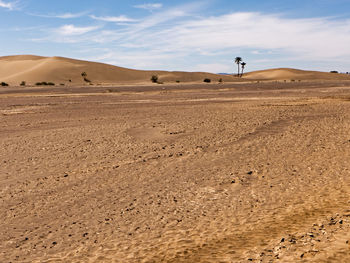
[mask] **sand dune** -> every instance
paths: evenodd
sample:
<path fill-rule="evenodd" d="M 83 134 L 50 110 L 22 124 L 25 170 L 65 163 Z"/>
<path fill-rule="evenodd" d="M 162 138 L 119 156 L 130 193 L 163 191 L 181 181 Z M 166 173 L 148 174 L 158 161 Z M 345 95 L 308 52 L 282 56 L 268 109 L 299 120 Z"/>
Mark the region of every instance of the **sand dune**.
<path fill-rule="evenodd" d="M 337 74 L 324 72 L 314 71 L 309 71 L 287 68 L 276 68 L 278 69 L 273 69 L 257 71 L 251 72 L 244 75 L 243 79 L 262 80 L 297 80 L 295 81 L 302 80 L 350 80 L 350 76 L 345 74 Z"/>
<path fill-rule="evenodd" d="M 205 78 L 209 78 L 213 81 L 217 81 L 221 78 L 225 81 L 241 81 L 231 76 L 224 76 L 215 74 L 200 72 L 178 72 L 156 71 L 146 71 L 129 69 L 100 63 L 77 60 L 60 57 L 43 57 L 27 55 L 22 55 L 18 56 L 14 56 L 0 57 L 0 81 L 4 81 L 17 86 L 21 81 L 25 81 L 29 84 L 45 81 L 48 82 L 53 82 L 57 84 L 64 83 L 81 84 L 85 83 L 81 75 L 82 71 L 87 73 L 87 78 L 95 84 L 132 83 L 149 83 L 152 75 L 159 75 L 159 81 L 166 82 L 174 82 L 178 81 L 185 82 L 202 82 Z"/>
<path fill-rule="evenodd" d="M 33 84 L 44 81 L 59 84 L 81 85 L 86 83 L 81 75 L 82 71 L 87 73 L 87 79 L 91 80 L 93 84 L 139 84 L 150 83 L 150 77 L 158 74 L 160 82 L 170 83 L 178 81 L 183 82 L 202 82 L 206 78 L 210 78 L 213 82 L 217 82 L 220 78 L 227 82 L 238 82 L 262 80 L 266 81 L 277 80 L 332 80 L 350 80 L 350 76 L 343 74 L 333 74 L 324 72 L 308 71 L 293 69 L 282 68 L 251 72 L 244 75 L 242 79 L 229 75 L 223 75 L 201 72 L 191 72 L 147 71 L 130 69 L 106 64 L 72 59 L 60 57 L 46 57 L 27 55 L 12 56 L 0 57 L 0 81 L 4 81 L 12 85 L 19 85 L 20 82 L 24 81 L 28 84 Z"/>

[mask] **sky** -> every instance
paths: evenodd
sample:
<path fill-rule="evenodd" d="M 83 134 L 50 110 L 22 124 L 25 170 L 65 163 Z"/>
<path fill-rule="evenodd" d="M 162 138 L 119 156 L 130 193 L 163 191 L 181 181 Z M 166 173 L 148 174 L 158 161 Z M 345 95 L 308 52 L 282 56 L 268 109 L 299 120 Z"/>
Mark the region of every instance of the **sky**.
<path fill-rule="evenodd" d="M 246 67 L 247 71 L 284 67 L 325 71 L 337 70 L 343 72 L 350 72 L 350 0 L 228 0 L 178 1 L 110 0 L 0 0 L 0 56 L 27 54 L 46 56 L 60 56 L 106 63 L 135 69 L 185 71 L 204 71 L 216 73 L 230 73 L 236 71 L 235 57 L 240 56 L 247 63 Z"/>

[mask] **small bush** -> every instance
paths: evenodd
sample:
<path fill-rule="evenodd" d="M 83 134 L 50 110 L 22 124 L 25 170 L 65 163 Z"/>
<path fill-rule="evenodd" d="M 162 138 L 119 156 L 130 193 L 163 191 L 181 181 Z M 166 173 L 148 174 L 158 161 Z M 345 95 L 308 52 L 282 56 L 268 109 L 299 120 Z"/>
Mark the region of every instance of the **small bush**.
<path fill-rule="evenodd" d="M 223 83 L 223 79 L 221 77 L 218 82 L 221 83 Z"/>
<path fill-rule="evenodd" d="M 60 83 L 60 86 L 65 86 L 65 84 L 64 83 Z"/>
<path fill-rule="evenodd" d="M 24 81 L 23 80 L 20 84 L 20 86 L 26 86 L 26 82 Z"/>
<path fill-rule="evenodd" d="M 52 86 L 53 86 L 56 84 L 52 82 L 48 82 L 42 81 L 44 82 L 38 82 L 34 84 L 37 86 L 39 86 L 43 85 L 44 86 L 49 86 L 47 85 Z"/>
<path fill-rule="evenodd" d="M 340 72 L 336 71 L 330 71 L 330 73 L 335 73 L 336 74 Z"/>
<path fill-rule="evenodd" d="M 9 84 L 4 82 L 1 82 L 0 85 L 3 86 L 9 86 Z"/>
<path fill-rule="evenodd" d="M 180 80 L 176 80 L 176 83 L 180 83 Z"/>
<path fill-rule="evenodd" d="M 152 83 L 158 83 L 158 76 L 156 75 L 152 75 L 151 79 Z"/>
<path fill-rule="evenodd" d="M 204 81 L 206 83 L 210 83 L 211 81 L 211 79 L 207 78 L 205 78 Z"/>

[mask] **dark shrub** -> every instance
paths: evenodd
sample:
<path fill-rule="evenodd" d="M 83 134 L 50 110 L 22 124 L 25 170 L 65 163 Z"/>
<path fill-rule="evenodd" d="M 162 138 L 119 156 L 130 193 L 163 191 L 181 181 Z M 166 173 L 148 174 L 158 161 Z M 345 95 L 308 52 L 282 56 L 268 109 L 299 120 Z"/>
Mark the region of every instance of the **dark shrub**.
<path fill-rule="evenodd" d="M 23 80 L 20 84 L 20 86 L 26 86 L 26 82 L 24 81 Z"/>
<path fill-rule="evenodd" d="M 204 81 L 206 83 L 210 83 L 211 81 L 211 79 L 207 78 L 205 78 Z"/>
<path fill-rule="evenodd" d="M 51 85 L 52 86 L 56 84 L 51 82 L 46 82 L 44 81 L 42 82 L 38 82 L 34 84 L 38 86 L 44 85 L 43 86 Z"/>
<path fill-rule="evenodd" d="M 330 73 L 340 73 L 337 71 L 330 71 Z"/>
<path fill-rule="evenodd" d="M 158 83 L 158 76 L 156 75 L 152 75 L 151 80 L 153 83 Z"/>
<path fill-rule="evenodd" d="M 3 86 L 9 86 L 7 83 L 3 82 L 1 82 L 0 85 Z"/>

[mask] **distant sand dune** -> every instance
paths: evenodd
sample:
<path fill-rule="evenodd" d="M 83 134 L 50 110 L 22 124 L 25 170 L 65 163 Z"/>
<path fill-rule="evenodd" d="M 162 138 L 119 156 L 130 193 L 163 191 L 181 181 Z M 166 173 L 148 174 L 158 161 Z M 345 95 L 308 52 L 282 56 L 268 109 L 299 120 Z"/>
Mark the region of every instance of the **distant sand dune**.
<path fill-rule="evenodd" d="M 239 82 L 261 80 L 265 81 L 282 80 L 343 80 L 350 79 L 350 76 L 343 74 L 334 74 L 322 72 L 297 70 L 284 68 L 259 71 L 244 74 L 243 78 L 238 78 L 231 75 L 223 75 L 201 72 L 192 72 L 146 71 L 129 69 L 101 63 L 91 62 L 59 57 L 46 57 L 27 55 L 12 56 L 0 57 L 0 81 L 4 81 L 12 85 L 19 85 L 20 82 L 25 81 L 29 84 L 33 84 L 44 81 L 58 84 L 62 83 L 66 84 L 81 85 L 85 83 L 81 75 L 82 71 L 87 73 L 87 79 L 91 80 L 94 84 L 149 84 L 152 75 L 159 75 L 159 82 L 202 82 L 206 78 L 210 78 L 213 82 L 217 82 L 220 78 L 226 82 Z"/>
<path fill-rule="evenodd" d="M 94 83 L 106 84 L 121 83 L 150 83 L 150 79 L 152 75 L 159 75 L 159 81 L 168 82 L 173 82 L 177 81 L 184 82 L 202 82 L 205 78 L 209 78 L 213 81 L 217 81 L 221 78 L 225 81 L 243 81 L 231 76 L 224 76 L 215 74 L 200 72 L 178 72 L 156 71 L 146 71 L 129 69 L 100 63 L 77 60 L 59 57 L 42 57 L 25 55 L 17 56 L 0 57 L 0 81 L 5 81 L 11 84 L 19 84 L 22 80 L 30 84 L 43 81 L 59 83 L 66 83 L 70 82 L 74 84 L 83 84 L 84 82 L 81 73 L 86 71 L 88 80 L 89 79 Z"/>
<path fill-rule="evenodd" d="M 276 69 L 272 69 L 252 72 L 251 72 L 244 75 L 244 79 L 263 80 L 320 80 L 343 80 L 350 79 L 350 75 L 341 74 L 337 74 L 324 72 L 312 71 L 307 71 L 295 69 L 287 68 L 280 68 Z"/>

